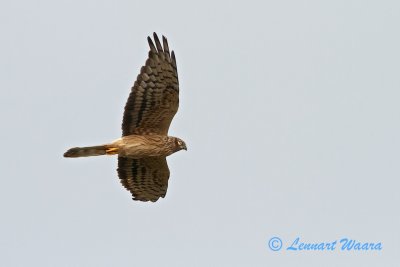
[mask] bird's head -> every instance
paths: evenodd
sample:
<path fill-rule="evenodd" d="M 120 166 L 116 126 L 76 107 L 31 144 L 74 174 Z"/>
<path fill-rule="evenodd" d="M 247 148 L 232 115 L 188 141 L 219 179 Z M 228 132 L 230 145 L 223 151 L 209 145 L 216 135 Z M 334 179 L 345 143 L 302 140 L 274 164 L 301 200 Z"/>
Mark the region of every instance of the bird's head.
<path fill-rule="evenodd" d="M 176 152 L 182 150 L 182 149 L 187 150 L 186 143 L 182 140 L 179 138 L 174 137 L 174 151 Z"/>

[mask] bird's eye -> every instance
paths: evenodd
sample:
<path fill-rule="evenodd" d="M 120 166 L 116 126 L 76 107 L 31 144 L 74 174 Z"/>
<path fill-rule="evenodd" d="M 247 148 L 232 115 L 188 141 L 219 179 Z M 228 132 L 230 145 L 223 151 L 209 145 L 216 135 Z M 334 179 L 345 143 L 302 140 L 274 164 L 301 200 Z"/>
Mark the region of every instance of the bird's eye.
<path fill-rule="evenodd" d="M 178 140 L 178 145 L 181 146 L 182 145 L 182 141 L 180 140 Z"/>

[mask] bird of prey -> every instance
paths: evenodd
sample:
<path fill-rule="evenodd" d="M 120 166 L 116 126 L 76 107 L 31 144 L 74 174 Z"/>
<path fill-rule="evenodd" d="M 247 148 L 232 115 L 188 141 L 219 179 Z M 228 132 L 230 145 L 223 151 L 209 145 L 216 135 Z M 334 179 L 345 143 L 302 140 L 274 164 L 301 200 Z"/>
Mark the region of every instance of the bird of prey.
<path fill-rule="evenodd" d="M 158 37 L 154 32 L 154 42 L 148 37 L 150 49 L 148 57 L 133 86 L 125 107 L 122 125 L 122 137 L 110 143 L 97 146 L 72 148 L 65 152 L 64 157 L 83 157 L 105 155 L 118 155 L 118 175 L 123 186 L 132 193 L 133 200 L 156 202 L 160 197 L 165 197 L 167 189 L 170 172 L 167 164 L 166 157 L 182 149 L 187 150 L 185 142 L 177 137 L 168 136 L 168 131 L 172 120 L 178 109 L 179 101 L 179 86 L 176 61 L 174 51 L 170 52 L 167 40 L 163 35 L 161 43 Z"/>

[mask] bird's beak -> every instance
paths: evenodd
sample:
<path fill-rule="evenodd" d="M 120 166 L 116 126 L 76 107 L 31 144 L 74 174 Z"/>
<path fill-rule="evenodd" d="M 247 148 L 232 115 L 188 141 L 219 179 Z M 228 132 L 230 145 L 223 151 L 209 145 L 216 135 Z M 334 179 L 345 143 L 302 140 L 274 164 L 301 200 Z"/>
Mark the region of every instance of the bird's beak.
<path fill-rule="evenodd" d="M 187 150 L 186 143 L 185 145 L 184 143 L 183 148 L 186 152 Z"/>

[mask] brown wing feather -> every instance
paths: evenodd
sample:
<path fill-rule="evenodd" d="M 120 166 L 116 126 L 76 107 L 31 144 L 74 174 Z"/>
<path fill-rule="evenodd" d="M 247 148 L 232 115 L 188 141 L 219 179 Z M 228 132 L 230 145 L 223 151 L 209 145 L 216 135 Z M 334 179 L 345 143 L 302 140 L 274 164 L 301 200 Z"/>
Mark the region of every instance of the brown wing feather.
<path fill-rule="evenodd" d="M 178 109 L 179 103 L 179 84 L 175 57 L 174 52 L 170 55 L 167 39 L 163 36 L 164 49 L 155 33 L 154 34 L 155 45 L 149 36 L 148 40 L 150 48 L 148 59 L 138 75 L 126 104 L 122 124 L 123 136 L 134 134 L 160 134 L 167 135 L 170 124 Z"/>
<path fill-rule="evenodd" d="M 132 193 L 133 200 L 148 201 L 156 202 L 161 197 L 165 197 L 167 191 L 169 175 L 170 174 L 166 159 L 165 157 L 157 157 L 138 159 L 119 157 L 118 160 L 118 174 L 121 182 L 124 187 Z"/>

